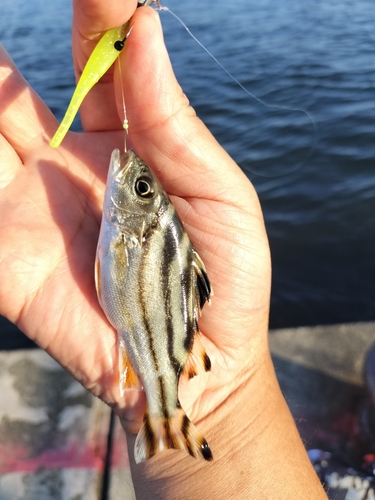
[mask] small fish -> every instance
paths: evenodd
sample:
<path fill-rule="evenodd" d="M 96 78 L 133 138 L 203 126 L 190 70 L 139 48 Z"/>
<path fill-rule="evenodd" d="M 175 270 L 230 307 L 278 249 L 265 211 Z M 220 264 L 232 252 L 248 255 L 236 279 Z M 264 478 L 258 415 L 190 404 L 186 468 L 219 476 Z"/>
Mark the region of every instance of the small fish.
<path fill-rule="evenodd" d="M 200 368 L 209 371 L 212 364 L 202 344 L 198 327 L 198 316 L 206 301 L 210 302 L 212 290 L 203 262 L 194 248 L 168 196 L 149 167 L 131 150 L 121 156 L 119 150 L 114 150 L 111 157 L 104 200 L 103 215 L 96 257 L 96 285 L 99 301 L 108 319 L 118 332 L 119 353 L 120 392 L 130 388 L 144 388 L 147 400 L 147 406 L 142 426 L 135 443 L 135 460 L 137 464 L 165 449 L 179 449 L 187 451 L 192 456 L 212 460 L 212 454 L 208 443 L 188 418 L 180 405 L 177 392 L 180 375 L 191 378 L 197 374 Z"/>

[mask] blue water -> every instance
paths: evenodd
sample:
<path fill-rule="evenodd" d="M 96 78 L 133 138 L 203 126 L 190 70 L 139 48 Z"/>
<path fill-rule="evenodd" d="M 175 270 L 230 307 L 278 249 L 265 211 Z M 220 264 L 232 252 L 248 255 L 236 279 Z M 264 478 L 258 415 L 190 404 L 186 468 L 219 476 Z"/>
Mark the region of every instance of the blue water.
<path fill-rule="evenodd" d="M 192 31 L 249 91 L 268 104 L 306 110 L 312 119 L 300 111 L 288 111 L 265 106 L 246 94 L 209 58 L 168 13 L 161 13 L 166 40 L 178 79 L 198 114 L 217 138 L 244 170 L 255 185 L 263 207 L 273 257 L 273 282 L 270 326 L 279 327 L 375 320 L 375 8 L 372 0 L 284 0 L 280 2 L 268 0 L 216 0 L 212 9 L 207 2 L 166 0 L 164 4 L 178 14 Z M 69 0 L 0 0 L 0 38 L 25 76 L 60 119 L 69 100 L 74 84 L 70 40 L 71 7 Z"/>

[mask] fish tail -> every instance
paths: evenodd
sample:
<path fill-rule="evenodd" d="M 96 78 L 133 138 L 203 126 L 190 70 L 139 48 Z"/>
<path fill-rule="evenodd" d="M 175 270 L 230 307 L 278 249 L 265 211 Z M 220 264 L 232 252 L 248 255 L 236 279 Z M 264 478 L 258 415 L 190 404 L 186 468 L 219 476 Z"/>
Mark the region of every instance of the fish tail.
<path fill-rule="evenodd" d="M 195 458 L 202 458 L 208 461 L 213 460 L 213 456 L 210 448 L 206 440 L 190 420 L 181 408 L 177 408 L 175 414 L 172 418 L 153 418 L 146 412 L 143 420 L 143 424 L 137 436 L 135 444 L 135 460 L 137 464 L 149 459 L 157 453 L 166 449 L 176 449 L 185 451 Z"/>

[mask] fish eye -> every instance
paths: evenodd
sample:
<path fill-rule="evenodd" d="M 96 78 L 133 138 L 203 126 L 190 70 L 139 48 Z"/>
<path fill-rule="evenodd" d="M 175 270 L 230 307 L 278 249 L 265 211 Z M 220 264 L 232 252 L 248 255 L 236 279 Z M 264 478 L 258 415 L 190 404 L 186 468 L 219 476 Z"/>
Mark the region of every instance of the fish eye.
<path fill-rule="evenodd" d="M 154 192 L 154 188 L 152 180 L 148 177 L 143 176 L 143 177 L 138 178 L 135 184 L 135 189 L 137 194 L 143 198 L 149 198 L 153 196 Z"/>

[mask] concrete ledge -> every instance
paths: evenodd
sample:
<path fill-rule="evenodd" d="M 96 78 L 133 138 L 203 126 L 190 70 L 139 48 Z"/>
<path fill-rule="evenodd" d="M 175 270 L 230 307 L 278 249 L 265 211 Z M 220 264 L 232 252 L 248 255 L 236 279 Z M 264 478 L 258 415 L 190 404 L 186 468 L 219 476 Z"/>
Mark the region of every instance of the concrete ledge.
<path fill-rule="evenodd" d="M 364 367 L 368 351 L 375 342 L 375 323 L 358 323 L 340 325 L 290 329 L 271 331 L 269 338 L 272 355 L 279 383 L 297 424 L 300 433 L 308 449 L 319 448 L 335 453 L 339 456 L 355 461 L 359 460 L 366 453 L 374 452 L 371 431 L 366 423 L 368 411 L 369 396 L 364 377 Z"/>
<path fill-rule="evenodd" d="M 110 466 L 108 471 L 109 485 L 106 498 L 110 500 L 135 500 L 131 479 L 125 435 L 116 416 L 111 437 L 110 457 L 107 448 L 111 410 L 85 390 L 42 350 L 27 350 L 0 352 L 0 500 L 19 500 L 23 499 L 54 500 L 58 498 L 65 500 L 103 500 L 102 485 L 106 464 Z M 367 411 L 368 393 L 363 376 L 366 354 L 375 341 L 375 323 L 360 323 L 341 325 L 290 329 L 271 331 L 269 337 L 271 350 L 279 382 L 307 448 L 320 448 L 347 457 L 363 456 L 374 445 L 369 438 L 363 435 L 361 423 Z"/>
<path fill-rule="evenodd" d="M 95 500 L 100 498 L 103 473 L 107 449 L 110 409 L 90 394 L 43 351 L 39 350 L 0 352 L 0 500 L 32 499 L 45 500 L 67 499 Z"/>
<path fill-rule="evenodd" d="M 271 331 L 269 337 L 270 348 L 273 355 L 278 358 L 295 363 L 306 368 L 310 368 L 325 374 L 356 385 L 363 386 L 363 367 L 366 353 L 375 340 L 375 323 L 356 323 L 327 326 L 304 327 L 289 329 L 283 329 Z"/>

